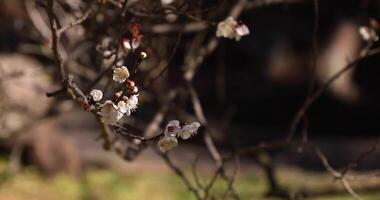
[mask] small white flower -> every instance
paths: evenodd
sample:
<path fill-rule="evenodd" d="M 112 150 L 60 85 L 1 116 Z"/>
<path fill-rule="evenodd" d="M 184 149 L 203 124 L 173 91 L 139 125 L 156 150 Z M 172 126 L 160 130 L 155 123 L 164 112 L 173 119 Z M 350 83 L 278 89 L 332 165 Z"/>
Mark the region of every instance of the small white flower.
<path fill-rule="evenodd" d="M 168 122 L 165 129 L 164 134 L 166 136 L 171 136 L 175 137 L 176 136 L 178 131 L 179 131 L 181 127 L 180 128 L 180 124 L 178 120 L 172 120 Z"/>
<path fill-rule="evenodd" d="M 379 39 L 379 38 L 375 30 L 372 28 L 364 26 L 363 26 L 359 28 L 359 32 L 361 36 L 364 41 L 378 41 Z"/>
<path fill-rule="evenodd" d="M 101 120 L 102 120 L 103 123 L 113 125 L 111 124 L 116 124 L 123 116 L 123 114 L 119 109 L 112 101 L 108 100 L 102 105 L 102 106 L 100 111 L 102 116 Z"/>
<path fill-rule="evenodd" d="M 138 94 L 134 95 L 131 95 L 127 101 L 126 106 L 126 113 L 128 117 L 131 113 L 132 112 L 136 110 L 138 105 Z"/>
<path fill-rule="evenodd" d="M 216 36 L 219 37 L 223 37 L 227 38 L 232 39 L 235 37 L 236 33 L 236 28 L 237 24 L 236 20 L 232 17 L 228 17 L 223 21 L 219 22 L 217 26 Z"/>
<path fill-rule="evenodd" d="M 179 127 L 180 123 L 178 120 L 172 120 L 168 122 L 166 126 L 167 127 L 173 126 L 178 127 Z"/>
<path fill-rule="evenodd" d="M 161 152 L 165 152 L 177 146 L 178 142 L 177 138 L 173 136 L 165 136 L 159 140 L 157 144 L 159 149 L 160 149 Z"/>
<path fill-rule="evenodd" d="M 116 68 L 115 68 L 113 72 L 113 80 L 120 83 L 123 83 L 130 75 L 128 68 L 124 66 Z"/>
<path fill-rule="evenodd" d="M 103 94 L 101 90 L 99 90 L 95 89 L 91 91 L 90 94 L 92 98 L 95 102 L 101 101 L 101 100 L 103 96 Z"/>
<path fill-rule="evenodd" d="M 222 37 L 232 39 L 236 39 L 234 40 L 238 41 L 242 38 L 241 37 L 249 34 L 249 30 L 247 26 L 243 24 L 239 24 L 233 17 L 228 17 L 223 21 L 219 22 L 217 26 L 216 36 L 218 37 Z"/>
<path fill-rule="evenodd" d="M 237 26 L 236 29 L 236 34 L 235 38 L 238 42 L 239 41 L 241 37 L 249 34 L 250 33 L 248 28 L 245 24 L 241 24 Z"/>
<path fill-rule="evenodd" d="M 183 126 L 178 132 L 178 136 L 182 138 L 184 140 L 185 140 L 189 138 L 197 133 L 197 131 L 201 125 L 197 122 L 193 122 L 193 123 Z"/>
<path fill-rule="evenodd" d="M 126 103 L 123 101 L 119 101 L 117 105 L 118 108 L 120 112 L 124 114 L 127 113 L 127 109 L 128 111 L 127 107 L 127 103 Z"/>

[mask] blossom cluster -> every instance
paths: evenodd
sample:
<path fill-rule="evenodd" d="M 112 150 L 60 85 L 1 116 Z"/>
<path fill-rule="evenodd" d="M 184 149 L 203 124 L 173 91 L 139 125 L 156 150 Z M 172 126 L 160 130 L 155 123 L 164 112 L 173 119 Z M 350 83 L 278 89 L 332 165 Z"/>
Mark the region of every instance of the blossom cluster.
<path fill-rule="evenodd" d="M 132 112 L 136 110 L 138 105 L 138 89 L 134 82 L 128 79 L 130 75 L 128 68 L 124 66 L 118 67 L 113 70 L 113 79 L 115 82 L 124 84 L 125 89 L 114 94 L 114 100 L 107 100 L 103 103 L 99 103 L 103 97 L 103 93 L 101 90 L 95 89 L 90 92 L 91 100 L 99 105 L 101 117 L 101 121 L 106 124 L 113 125 L 120 121 L 121 118 L 125 115 L 130 116 Z"/>
<path fill-rule="evenodd" d="M 367 42 L 375 42 L 379 40 L 379 37 L 378 32 L 380 28 L 380 26 L 378 22 L 376 20 L 372 19 L 370 21 L 370 25 L 368 26 L 363 26 L 359 27 L 358 31 L 363 40 Z"/>
<path fill-rule="evenodd" d="M 199 122 L 194 122 L 190 124 L 187 124 L 181 127 L 179 121 L 177 120 L 173 120 L 168 122 L 165 128 L 164 132 L 164 136 L 159 140 L 157 144 L 160 151 L 165 152 L 177 146 L 178 145 L 178 141 L 177 137 L 178 137 L 184 140 L 188 139 L 197 133 L 198 130 L 200 126 L 201 126 Z"/>
<path fill-rule="evenodd" d="M 122 35 L 119 44 L 125 51 L 119 51 L 113 50 L 109 40 L 104 39 L 101 45 L 97 46 L 98 50 L 102 52 L 105 60 L 113 60 L 112 63 L 113 67 L 112 80 L 117 84 L 122 84 L 118 86 L 119 90 L 114 93 L 112 98 L 107 99 L 102 103 L 103 95 L 103 91 L 96 89 L 92 90 L 89 95 L 90 105 L 86 105 L 86 107 L 91 106 L 95 107 L 95 109 L 101 117 L 101 121 L 105 124 L 110 125 L 115 125 L 121 120 L 123 116 L 130 116 L 137 108 L 139 101 L 139 90 L 134 81 L 130 79 L 131 74 L 127 66 L 123 66 L 126 59 L 119 59 L 124 57 L 125 58 L 130 54 L 134 54 L 132 57 L 138 56 L 139 59 L 132 61 L 136 63 L 130 66 L 133 66 L 132 71 L 136 72 L 138 64 L 148 56 L 146 52 L 142 51 L 141 42 L 143 36 L 140 32 L 140 25 L 137 23 L 131 23 L 128 27 L 128 31 Z M 118 56 L 119 60 L 116 60 Z"/>
<path fill-rule="evenodd" d="M 248 35 L 250 33 L 248 27 L 244 24 L 240 22 L 238 22 L 232 17 L 228 17 L 223 21 L 219 22 L 217 26 L 216 35 L 218 37 L 222 37 L 230 39 L 234 39 L 237 41 L 239 41 L 240 40 L 242 36 Z"/>

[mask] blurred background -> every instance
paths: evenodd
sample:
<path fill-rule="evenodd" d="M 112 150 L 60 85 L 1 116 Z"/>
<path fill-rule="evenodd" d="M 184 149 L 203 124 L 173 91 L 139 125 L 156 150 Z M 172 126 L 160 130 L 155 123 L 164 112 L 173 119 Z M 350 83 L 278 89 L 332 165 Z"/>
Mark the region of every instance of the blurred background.
<path fill-rule="evenodd" d="M 155 152 L 153 146 L 145 150 L 130 162 L 123 160 L 114 153 L 105 151 L 99 139 L 100 129 L 93 116 L 71 101 L 64 98 L 47 98 L 46 93 L 56 90 L 60 85 L 50 46 L 50 30 L 43 6 L 44 1 L 24 0 L 0 0 L 0 199 L 100 199 L 153 200 L 195 199 L 192 195 Z M 371 26 L 370 21 L 380 19 L 380 1 L 374 0 L 319 0 L 318 29 L 315 33 L 315 7 L 312 0 L 291 0 L 287 1 L 270 1 L 255 8 L 244 11 L 239 19 L 249 27 L 251 34 L 238 41 L 220 39 L 218 48 L 204 60 L 193 81 L 198 93 L 210 126 L 220 129 L 220 134 L 213 135 L 221 152 L 285 138 L 296 113 L 305 100 L 310 82 L 314 76 L 317 88 L 357 57 L 366 44 L 358 31 L 361 26 Z M 337 169 L 343 168 L 366 152 L 371 151 L 352 172 L 377 173 L 376 177 L 363 181 L 356 181 L 351 184 L 364 199 L 380 200 L 380 182 L 378 178 L 380 166 L 380 150 L 371 148 L 376 144 L 380 129 L 380 88 L 379 70 L 380 56 L 375 56 L 358 63 L 357 67 L 338 78 L 311 107 L 308 113 L 309 140 L 318 145 Z M 305 149 L 296 147 L 268 152 L 262 156 L 270 160 L 278 184 L 291 192 L 311 190 L 316 194 L 306 199 L 352 199 L 325 171 L 317 156 Z M 69 53 L 66 57 L 70 71 L 84 83 L 103 69 L 103 63 L 96 56 L 96 45 L 104 40 L 104 35 L 117 34 L 111 29 L 113 13 L 107 2 L 103 14 L 99 12 L 94 15 L 95 20 L 71 29 L 62 40 Z M 282 199 L 278 197 L 265 197 L 272 185 L 265 165 L 256 156 L 242 156 L 235 187 L 243 199 Z M 162 79 L 143 95 L 141 109 L 135 116 L 148 122 L 152 117 L 153 110 L 157 108 L 156 95 L 179 83 L 180 69 L 183 58 L 195 33 L 185 33 L 168 71 Z M 192 161 L 199 156 L 198 172 L 206 180 L 214 168 L 212 159 L 208 156 L 200 134 L 170 152 L 174 161 L 190 174 Z M 151 45 L 152 55 L 140 69 L 147 75 L 162 57 L 167 57 L 176 38 L 174 33 L 156 35 L 152 32 L 146 31 L 147 44 Z M 82 13 L 91 1 L 71 0 L 60 0 L 62 19 L 72 19 Z M 200 2 L 204 8 L 222 2 L 227 9 L 234 1 L 209 1 Z M 220 194 L 228 185 L 221 180 L 211 191 Z M 314 55 L 313 42 L 317 34 L 318 56 Z M 163 23 L 175 23 L 168 17 L 158 22 Z M 191 105 L 184 104 L 185 110 L 191 109 Z M 310 70 L 316 62 L 315 74 Z M 375 42 L 371 48 L 376 48 L 380 45 Z M 212 31 L 204 37 L 212 37 Z M 214 19 L 224 19 L 222 15 Z M 177 20 L 181 23 L 181 15 Z M 298 132 L 295 137 L 300 139 Z"/>

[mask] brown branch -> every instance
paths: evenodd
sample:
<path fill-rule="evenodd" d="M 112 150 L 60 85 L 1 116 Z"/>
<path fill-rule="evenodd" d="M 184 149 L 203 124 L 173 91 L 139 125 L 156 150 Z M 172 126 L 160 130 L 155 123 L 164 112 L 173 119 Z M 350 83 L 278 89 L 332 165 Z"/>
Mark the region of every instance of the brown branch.
<path fill-rule="evenodd" d="M 182 181 L 186 186 L 188 190 L 192 192 L 196 198 L 197 200 L 201 200 L 202 199 L 200 195 L 198 190 L 193 186 L 188 178 L 187 178 L 182 170 L 174 164 L 168 155 L 169 154 L 164 154 L 160 152 L 157 152 L 163 159 L 170 168 Z"/>
<path fill-rule="evenodd" d="M 380 48 L 375 48 L 377 49 L 370 50 L 364 49 L 364 53 L 361 53 L 360 56 L 353 61 L 351 62 L 326 81 L 323 85 L 308 98 L 306 100 L 299 110 L 298 111 L 292 121 L 287 139 L 288 141 L 292 140 L 293 137 L 296 131 L 296 129 L 299 123 L 306 114 L 309 109 L 316 100 L 327 90 L 330 85 L 342 75 L 346 72 L 358 66 L 359 63 L 363 61 L 373 57 L 380 54 Z"/>
<path fill-rule="evenodd" d="M 344 175 L 351 169 L 356 167 L 357 165 L 371 154 L 375 152 L 378 146 L 380 138 L 380 136 L 378 136 L 375 142 L 371 147 L 371 148 L 366 151 L 359 156 L 356 160 L 349 163 L 341 172 L 342 176 L 346 176 Z"/>
<path fill-rule="evenodd" d="M 319 20 L 319 0 L 313 0 L 314 4 L 313 9 L 314 7 L 314 24 L 312 41 L 313 47 L 311 68 L 312 66 L 311 73 L 311 80 L 309 83 L 307 95 L 305 99 L 306 102 L 309 99 L 313 92 L 316 84 L 317 79 L 315 73 L 316 73 L 318 58 L 318 40 Z M 308 141 L 308 131 L 307 131 L 309 123 L 306 114 L 303 118 L 304 123 L 302 135 L 302 138 L 305 143 Z"/>
<path fill-rule="evenodd" d="M 66 70 L 63 61 L 62 57 L 59 51 L 60 47 L 60 35 L 58 31 L 58 21 L 53 9 L 54 7 L 54 0 L 48 0 L 47 11 L 48 16 L 51 28 L 52 34 L 52 47 L 51 47 L 56 60 L 56 62 L 60 69 L 60 76 L 62 84 L 65 81 L 66 77 Z"/>
<path fill-rule="evenodd" d="M 224 166 L 224 162 L 222 157 L 218 151 L 214 143 L 210 134 L 209 133 L 211 130 L 207 126 L 207 120 L 205 116 L 198 96 L 197 93 L 191 84 L 188 81 L 188 89 L 190 92 L 191 99 L 193 104 L 193 108 L 199 121 L 200 121 L 202 125 L 206 127 L 206 130 L 204 134 L 204 141 L 208 150 L 215 162 L 217 167 L 217 169 L 213 177 L 208 185 L 205 189 L 206 199 L 208 198 L 208 194 L 210 189 L 213 185 L 214 184 L 216 179 L 219 175 L 220 174 L 225 181 L 229 183 L 229 179 L 225 172 Z M 236 200 L 241 198 L 239 196 L 233 187 L 232 184 L 230 190 Z"/>
<path fill-rule="evenodd" d="M 334 169 L 330 164 L 328 160 L 318 147 L 314 146 L 312 146 L 313 151 L 314 151 L 321 161 L 326 170 L 336 179 L 339 180 L 346 190 L 353 198 L 357 200 L 361 200 L 361 199 L 351 187 L 343 175 Z"/>
<path fill-rule="evenodd" d="M 233 172 L 233 173 L 230 178 L 228 184 L 227 189 L 223 195 L 222 199 L 226 199 L 228 194 L 231 192 L 233 192 L 233 185 L 237 176 L 238 171 L 240 167 L 240 163 L 238 155 L 235 155 L 235 166 Z"/>
<path fill-rule="evenodd" d="M 220 175 L 222 167 L 221 169 L 221 167 L 217 167 L 217 168 L 214 173 L 208 184 L 204 187 L 204 199 L 208 199 L 210 194 L 209 194 L 211 189 L 214 185 L 217 179 Z"/>
<path fill-rule="evenodd" d="M 94 0 L 96 1 L 93 1 L 87 11 L 80 17 L 76 19 L 70 23 L 65 26 L 64 26 L 57 30 L 57 34 L 60 35 L 62 34 L 71 28 L 77 25 L 81 24 L 89 18 L 95 11 L 94 4 L 98 1 Z"/>
<path fill-rule="evenodd" d="M 128 138 L 140 140 L 142 142 L 147 142 L 155 140 L 159 138 L 163 135 L 163 132 L 159 134 L 158 134 L 155 136 L 148 138 L 141 136 L 129 133 L 129 130 L 126 128 L 119 125 L 113 125 L 117 128 L 116 132 L 120 134 L 128 137 Z"/>

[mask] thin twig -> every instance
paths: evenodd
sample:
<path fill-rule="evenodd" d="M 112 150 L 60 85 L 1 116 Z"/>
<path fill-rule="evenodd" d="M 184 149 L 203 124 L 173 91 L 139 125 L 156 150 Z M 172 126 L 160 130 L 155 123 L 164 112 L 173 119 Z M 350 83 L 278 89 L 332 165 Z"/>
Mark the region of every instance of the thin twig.
<path fill-rule="evenodd" d="M 59 74 L 62 84 L 66 79 L 66 70 L 63 61 L 62 57 L 59 51 L 60 47 L 60 35 L 58 31 L 57 18 L 55 14 L 53 9 L 54 7 L 54 0 L 48 0 L 47 11 L 52 32 L 52 50 L 56 60 L 57 64 L 58 65 L 60 69 L 60 74 Z"/>
<path fill-rule="evenodd" d="M 340 181 L 348 193 L 352 195 L 351 196 L 357 200 L 361 200 L 361 199 L 355 192 L 351 187 L 346 180 L 344 176 L 333 168 L 326 157 L 317 146 L 312 146 L 313 151 L 314 151 L 321 161 L 326 170 L 336 179 Z"/>
<path fill-rule="evenodd" d="M 91 4 L 87 11 L 80 17 L 76 19 L 70 23 L 65 26 L 64 26 L 57 30 L 57 34 L 60 35 L 62 34 L 71 28 L 73 28 L 73 27 L 83 23 L 85 21 L 95 12 L 94 4 L 98 1 L 94 0 Z"/>
<path fill-rule="evenodd" d="M 376 48 L 376 49 L 365 51 L 366 52 L 360 54 L 360 56 L 353 61 L 348 64 L 343 68 L 326 81 L 325 83 L 308 98 L 307 99 L 298 111 L 294 118 L 293 118 L 287 139 L 289 141 L 293 138 L 294 134 L 299 123 L 306 114 L 309 109 L 316 100 L 327 90 L 330 85 L 342 75 L 346 72 L 358 66 L 359 63 L 363 61 L 373 57 L 380 54 L 380 48 Z"/>
<path fill-rule="evenodd" d="M 203 186 L 201 182 L 200 181 L 197 171 L 197 165 L 200 157 L 201 156 L 197 155 L 192 164 L 191 170 L 196 184 L 198 188 L 203 188 Z"/>
<path fill-rule="evenodd" d="M 193 193 L 197 200 L 201 200 L 202 199 L 200 195 L 198 190 L 193 186 L 188 178 L 187 178 L 182 170 L 174 164 L 170 158 L 167 153 L 156 152 L 163 158 L 163 159 L 166 163 L 179 178 L 180 176 L 180 180 L 181 179 L 188 189 L 190 191 Z"/>

